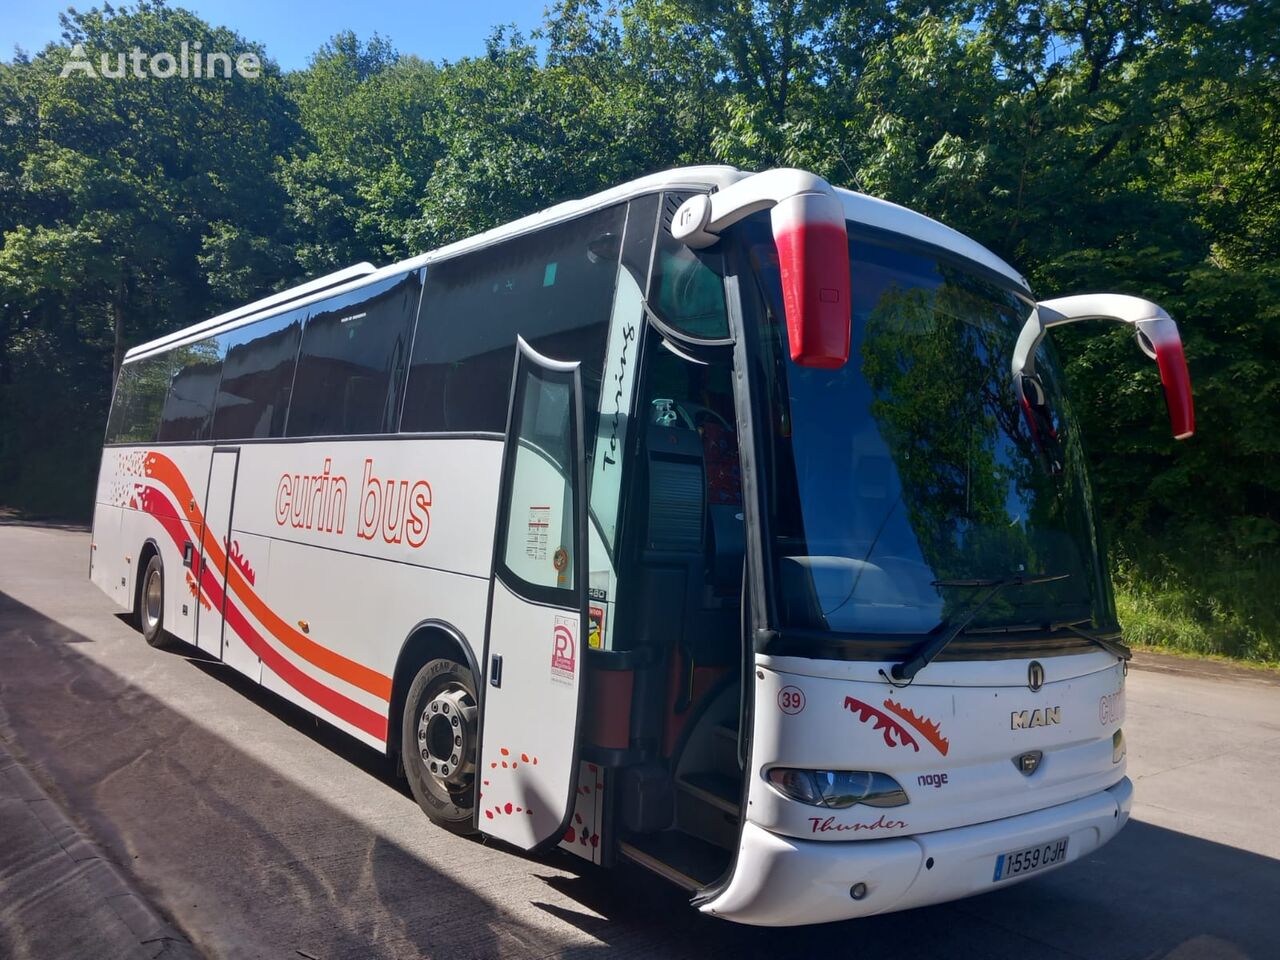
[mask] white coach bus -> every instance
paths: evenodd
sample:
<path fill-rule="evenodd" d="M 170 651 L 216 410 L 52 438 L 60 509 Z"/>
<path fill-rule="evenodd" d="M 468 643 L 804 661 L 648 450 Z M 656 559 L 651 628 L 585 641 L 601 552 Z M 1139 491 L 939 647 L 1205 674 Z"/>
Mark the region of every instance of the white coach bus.
<path fill-rule="evenodd" d="M 995 889 L 1086 856 L 1118 832 L 1131 810 L 1123 733 L 1125 659 L 1082 453 L 1046 329 L 1086 318 L 1126 323 L 1159 367 L 1175 437 L 1193 432 L 1190 386 L 1176 325 L 1159 306 L 1130 296 L 1092 295 L 1037 302 L 1021 275 L 977 243 L 928 218 L 796 171 L 693 167 L 648 177 L 382 269 L 360 264 L 130 350 L 115 388 L 96 499 L 91 579 L 134 613 L 149 643 L 188 642 L 399 762 L 426 815 L 450 831 L 486 833 L 527 851 L 558 845 L 604 866 L 627 857 L 687 887 L 701 911 L 744 923 L 787 926 L 900 910 Z"/>

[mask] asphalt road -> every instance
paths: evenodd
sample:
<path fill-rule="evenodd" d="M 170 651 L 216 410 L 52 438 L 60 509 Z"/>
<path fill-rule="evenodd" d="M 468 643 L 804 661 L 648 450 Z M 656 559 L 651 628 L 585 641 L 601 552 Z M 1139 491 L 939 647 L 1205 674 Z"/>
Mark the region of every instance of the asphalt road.
<path fill-rule="evenodd" d="M 386 761 L 214 663 L 149 649 L 86 578 L 88 536 L 80 531 L 0 524 L 0 733 L 12 753 L 85 831 L 106 848 L 150 901 L 207 956 L 220 958 L 511 957 L 857 957 L 1238 958 L 1280 957 L 1280 683 L 1230 668 L 1199 670 L 1161 658 L 1131 671 L 1125 728 L 1136 798 L 1133 820 L 1117 839 L 1093 856 L 1031 882 L 953 904 L 842 924 L 782 930 L 748 929 L 701 916 L 687 907 L 683 893 L 633 867 L 601 872 L 566 856 L 533 859 L 434 829 L 394 779 Z"/>

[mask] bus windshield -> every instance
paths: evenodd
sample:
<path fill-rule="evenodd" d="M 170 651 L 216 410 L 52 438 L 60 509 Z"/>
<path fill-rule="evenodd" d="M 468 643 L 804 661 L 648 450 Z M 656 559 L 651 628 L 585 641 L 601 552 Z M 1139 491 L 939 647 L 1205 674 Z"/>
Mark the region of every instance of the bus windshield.
<path fill-rule="evenodd" d="M 1036 359 L 1045 396 L 1043 424 L 1055 448 L 1050 459 L 1024 419 L 1009 360 L 1031 303 L 1008 286 L 950 257 L 860 236 L 850 223 L 853 304 L 851 360 L 839 370 L 798 367 L 789 358 L 773 248 L 763 233 L 753 237 L 749 251 L 766 303 L 762 356 L 770 419 L 764 430 L 770 496 L 767 507 L 777 614 L 782 628 L 858 635 L 921 636 L 959 622 L 971 613 L 986 581 L 1054 574 L 1059 578 L 1003 590 L 985 604 L 964 632 L 985 636 L 1090 624 L 1113 630 L 1115 617 L 1094 527 L 1083 458 L 1060 386 L 1059 363 L 1047 344 Z"/>

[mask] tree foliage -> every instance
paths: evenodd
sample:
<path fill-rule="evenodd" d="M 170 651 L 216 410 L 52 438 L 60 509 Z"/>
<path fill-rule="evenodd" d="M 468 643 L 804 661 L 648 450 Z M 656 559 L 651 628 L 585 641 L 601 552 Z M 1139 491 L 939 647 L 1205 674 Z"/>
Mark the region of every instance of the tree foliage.
<path fill-rule="evenodd" d="M 1060 339 L 1093 462 L 1098 501 L 1132 582 L 1179 583 L 1197 599 L 1196 615 L 1225 616 L 1209 600 L 1229 595 L 1242 635 L 1280 637 L 1280 616 L 1260 585 L 1280 557 L 1280 231 L 1280 4 L 1203 0 L 662 0 L 558 0 L 533 38 L 498 27 L 478 56 L 434 64 L 397 52 L 389 39 L 342 33 L 318 50 L 305 69 L 283 74 L 270 63 L 258 81 L 59 77 L 74 42 L 96 51 L 169 50 L 198 39 L 207 50 L 270 52 L 161 0 L 64 14 L 64 42 L 0 65 L 0 500 L 35 510 L 85 513 L 114 368 L 126 346 L 314 274 L 366 258 L 378 263 L 419 252 L 559 201 L 682 162 L 728 162 L 750 167 L 791 164 L 925 212 L 973 236 L 1024 270 L 1041 296 L 1111 288 L 1161 301 L 1182 325 L 1196 388 L 1200 433 L 1175 446 L 1161 421 L 1156 371 L 1119 332 L 1068 330 Z"/>

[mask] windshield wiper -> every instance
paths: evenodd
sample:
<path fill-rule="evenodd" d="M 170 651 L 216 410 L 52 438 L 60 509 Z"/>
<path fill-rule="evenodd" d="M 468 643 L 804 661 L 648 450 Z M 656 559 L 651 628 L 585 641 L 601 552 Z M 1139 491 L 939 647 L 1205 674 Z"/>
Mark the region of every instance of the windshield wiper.
<path fill-rule="evenodd" d="M 965 630 L 985 607 L 1006 588 L 1014 586 L 1026 586 L 1069 579 L 1070 573 L 1057 574 L 1019 574 L 1000 579 L 947 579 L 931 581 L 933 586 L 982 588 L 984 591 L 977 601 L 962 618 L 922 645 L 907 660 L 893 665 L 889 673 L 893 680 L 909 682 L 961 633 Z"/>
<path fill-rule="evenodd" d="M 1123 661 L 1129 661 L 1132 657 L 1132 652 L 1126 645 L 1103 637 L 1086 630 L 1079 626 L 1077 622 L 1064 621 L 1050 624 L 1050 632 L 1065 630 L 1092 642 Z"/>

